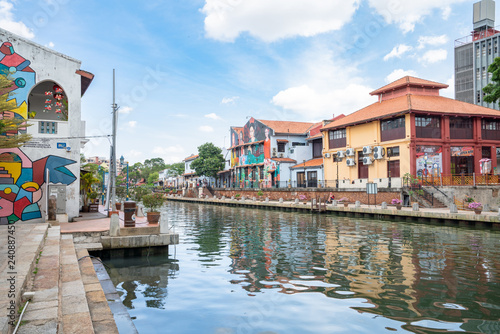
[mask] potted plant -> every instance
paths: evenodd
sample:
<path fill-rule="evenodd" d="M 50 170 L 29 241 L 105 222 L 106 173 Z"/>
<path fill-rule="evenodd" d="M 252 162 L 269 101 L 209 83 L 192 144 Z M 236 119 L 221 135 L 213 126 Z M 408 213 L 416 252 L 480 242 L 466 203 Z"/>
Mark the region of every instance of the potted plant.
<path fill-rule="evenodd" d="M 152 194 L 144 195 L 142 198 L 143 205 L 150 210 L 147 213 L 147 219 L 148 223 L 158 223 L 160 216 L 160 212 L 158 211 L 164 203 L 165 199 L 162 194 L 158 193 L 154 193 Z"/>
<path fill-rule="evenodd" d="M 349 201 L 348 203 L 349 199 L 346 197 L 341 197 L 343 198 L 339 199 L 339 202 L 344 204 L 344 207 L 348 207 Z"/>
<path fill-rule="evenodd" d="M 262 200 L 262 197 L 264 194 L 262 190 L 260 190 L 257 192 L 257 196 L 258 195 L 260 200 Z"/>
<path fill-rule="evenodd" d="M 307 202 L 307 196 L 302 194 L 299 194 L 299 200 L 305 203 Z"/>
<path fill-rule="evenodd" d="M 238 200 L 239 199 L 241 195 L 238 193 L 239 194 L 235 194 L 235 199 Z"/>
<path fill-rule="evenodd" d="M 94 174 L 92 171 L 84 173 L 82 171 L 80 178 L 80 190 L 82 191 L 83 199 L 83 204 L 82 211 L 84 212 L 88 212 L 89 210 L 90 199 L 89 195 L 93 192 L 93 185 L 98 184 L 99 180 Z"/>
<path fill-rule="evenodd" d="M 481 214 L 482 210 L 482 204 L 479 202 L 471 202 L 470 204 L 469 202 L 468 208 L 474 210 L 475 214 Z"/>
<path fill-rule="evenodd" d="M 400 199 L 394 198 L 393 200 L 392 198 L 391 204 L 395 205 L 397 210 L 401 210 L 402 206 L 402 201 Z"/>

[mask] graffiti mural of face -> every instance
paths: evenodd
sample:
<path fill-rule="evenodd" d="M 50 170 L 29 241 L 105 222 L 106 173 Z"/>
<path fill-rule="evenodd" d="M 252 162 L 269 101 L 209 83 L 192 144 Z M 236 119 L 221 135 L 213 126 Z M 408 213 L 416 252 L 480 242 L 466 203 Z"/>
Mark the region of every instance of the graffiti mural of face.
<path fill-rule="evenodd" d="M 249 132 L 250 138 L 250 142 L 255 142 L 255 131 L 253 126 L 250 126 Z"/>
<path fill-rule="evenodd" d="M 265 130 L 265 140 L 269 140 L 269 130 L 267 127 Z"/>

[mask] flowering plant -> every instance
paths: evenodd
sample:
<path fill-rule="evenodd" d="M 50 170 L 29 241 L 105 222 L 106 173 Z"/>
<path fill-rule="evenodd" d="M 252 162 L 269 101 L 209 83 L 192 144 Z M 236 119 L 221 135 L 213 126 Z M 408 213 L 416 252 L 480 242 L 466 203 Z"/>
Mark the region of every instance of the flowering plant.
<path fill-rule="evenodd" d="M 474 202 L 474 199 L 471 197 L 466 196 L 464 200 L 466 203 L 470 203 Z"/>
<path fill-rule="evenodd" d="M 396 205 L 398 205 L 402 203 L 403 202 L 399 199 L 394 198 L 393 200 L 392 198 L 391 204 Z"/>
<path fill-rule="evenodd" d="M 298 196 L 300 200 L 305 200 L 308 198 L 304 195 L 301 194 Z"/>
<path fill-rule="evenodd" d="M 482 204 L 479 202 L 472 202 L 467 206 L 471 209 L 477 209 L 482 207 Z"/>
<path fill-rule="evenodd" d="M 339 199 L 339 203 L 340 202 L 348 201 L 348 198 L 346 197 L 341 197 L 343 198 Z"/>

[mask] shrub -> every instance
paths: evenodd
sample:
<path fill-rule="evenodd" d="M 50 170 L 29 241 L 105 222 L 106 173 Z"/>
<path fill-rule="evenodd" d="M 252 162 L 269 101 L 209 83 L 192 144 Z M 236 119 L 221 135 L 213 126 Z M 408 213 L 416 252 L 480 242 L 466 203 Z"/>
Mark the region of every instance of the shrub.
<path fill-rule="evenodd" d="M 238 194 L 235 194 L 235 198 L 239 198 L 241 196 L 238 192 Z"/>
<path fill-rule="evenodd" d="M 145 207 L 149 208 L 149 212 L 157 212 L 161 207 L 164 203 L 165 199 L 161 193 L 152 193 L 154 194 L 145 195 L 142 197 L 142 201 Z"/>
<path fill-rule="evenodd" d="M 257 194 L 259 196 L 263 196 L 263 194 L 264 194 L 262 190 L 259 190 Z"/>

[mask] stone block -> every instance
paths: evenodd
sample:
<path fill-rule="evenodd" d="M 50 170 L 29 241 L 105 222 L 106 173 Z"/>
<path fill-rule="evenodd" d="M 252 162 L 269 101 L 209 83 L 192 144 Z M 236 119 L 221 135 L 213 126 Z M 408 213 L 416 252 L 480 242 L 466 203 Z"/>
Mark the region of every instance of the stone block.
<path fill-rule="evenodd" d="M 227 198 L 224 196 L 223 195 L 221 199 L 224 200 Z"/>
<path fill-rule="evenodd" d="M 337 200 L 333 200 L 332 202 L 332 206 L 337 206 L 338 205 L 338 201 Z"/>
<path fill-rule="evenodd" d="M 488 205 L 487 203 L 483 205 L 483 211 L 486 212 L 490 212 L 491 210 L 489 204 Z"/>
<path fill-rule="evenodd" d="M 381 207 L 381 209 L 388 209 L 388 207 L 387 202 L 382 202 Z"/>
<path fill-rule="evenodd" d="M 269 203 L 269 197 L 266 197 L 265 202 L 268 203 Z M 500 213 L 500 208 L 499 211 Z"/>
<path fill-rule="evenodd" d="M 419 204 L 417 203 L 413 203 L 412 210 L 415 211 L 419 211 Z"/>
<path fill-rule="evenodd" d="M 111 217 L 110 224 L 110 236 L 111 236 L 115 237 L 120 235 L 120 228 L 119 217 L 117 214 L 113 214 Z"/>
<path fill-rule="evenodd" d="M 360 201 L 355 201 L 355 208 L 360 208 L 361 206 L 361 205 Z"/>
<path fill-rule="evenodd" d="M 256 197 L 254 197 L 251 199 L 255 202 L 256 201 Z"/>
<path fill-rule="evenodd" d="M 299 204 L 299 200 L 297 197 L 295 200 L 295 204 Z"/>
<path fill-rule="evenodd" d="M 451 204 L 449 207 L 450 211 L 450 213 L 458 213 L 458 210 L 456 205 L 455 204 Z"/>
<path fill-rule="evenodd" d="M 283 203 L 283 198 L 280 198 L 279 201 L 279 203 Z"/>

